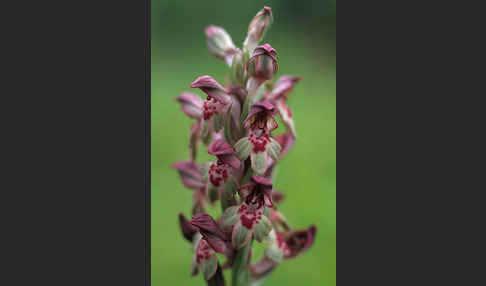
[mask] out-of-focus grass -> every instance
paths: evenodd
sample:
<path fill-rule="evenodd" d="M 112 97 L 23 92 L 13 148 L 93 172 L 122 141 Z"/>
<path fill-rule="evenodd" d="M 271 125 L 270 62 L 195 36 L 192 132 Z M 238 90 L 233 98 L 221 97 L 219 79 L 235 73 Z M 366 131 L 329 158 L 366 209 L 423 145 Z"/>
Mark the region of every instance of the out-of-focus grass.
<path fill-rule="evenodd" d="M 274 186 L 285 193 L 287 198 L 279 207 L 295 228 L 303 228 L 313 224 L 317 224 L 318 232 L 314 246 L 297 258 L 284 261 L 270 276 L 263 285 L 335 285 L 336 255 L 336 100 L 335 56 L 332 43 L 314 41 L 296 33 L 288 34 L 277 31 L 272 35 L 272 29 L 266 39 L 278 51 L 279 69 L 277 77 L 284 74 L 300 75 L 303 79 L 296 87 L 290 97 L 288 103 L 293 112 L 299 138 L 291 152 L 279 165 Z M 166 44 L 161 38 L 153 37 L 152 54 L 152 250 L 152 285 L 205 285 L 201 276 L 190 277 L 189 270 L 193 254 L 188 243 L 181 236 L 176 217 L 181 210 L 188 217 L 191 206 L 191 192 L 183 187 L 176 172 L 170 168 L 172 163 L 187 159 L 189 155 L 187 146 L 191 119 L 184 115 L 173 98 L 184 91 L 189 91 L 189 84 L 200 75 L 209 74 L 222 83 L 229 69 L 222 62 L 211 57 L 206 50 L 204 36 L 204 34 L 181 40 L 187 44 Z M 200 153 L 201 160 L 210 158 L 202 147 Z M 204 28 L 205 23 L 193 23 L 201 32 Z M 201 95 L 200 90 L 191 90 Z M 159 28 L 152 26 L 152 31 Z"/>

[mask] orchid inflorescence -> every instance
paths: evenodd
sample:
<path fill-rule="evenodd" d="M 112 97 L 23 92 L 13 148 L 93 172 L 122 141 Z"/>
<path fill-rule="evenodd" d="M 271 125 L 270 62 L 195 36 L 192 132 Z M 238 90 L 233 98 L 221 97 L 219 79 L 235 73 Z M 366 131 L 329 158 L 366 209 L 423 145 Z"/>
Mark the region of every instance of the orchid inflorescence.
<path fill-rule="evenodd" d="M 292 114 L 286 102 L 295 84 L 300 81 L 300 77 L 283 75 L 275 83 L 271 82 L 278 70 L 277 52 L 269 43 L 258 46 L 273 20 L 272 9 L 266 6 L 251 20 L 242 49 L 236 47 L 228 33 L 222 27 L 210 26 L 205 30 L 208 48 L 211 54 L 225 62 L 231 69 L 231 75 L 227 86 L 223 86 L 210 76 L 204 75 L 197 78 L 189 87 L 199 89 L 208 96 L 204 100 L 195 94 L 187 92 L 177 97 L 184 113 L 195 120 L 190 130 L 190 160 L 179 162 L 172 166 L 178 171 L 185 187 L 193 190 L 192 220 L 188 220 L 183 214 L 178 215 L 183 237 L 192 243 L 195 254 L 192 266 L 192 274 L 202 273 L 208 285 L 225 285 L 222 270 L 232 269 L 232 286 L 257 285 L 285 259 L 294 258 L 312 245 L 316 234 L 316 226 L 294 231 L 277 206 L 284 197 L 281 192 L 273 190 L 272 180 L 275 166 L 289 151 L 297 138 Z M 251 245 L 254 240 L 266 244 L 263 257 L 255 263 L 250 263 Z M 208 146 L 208 153 L 214 156 L 214 162 L 196 163 L 197 149 L 201 143 Z M 219 201 L 222 209 L 222 216 L 216 219 L 206 213 L 208 207 Z M 278 126 L 276 116 L 280 117 L 286 131 L 278 135 L 271 134 Z M 226 259 L 224 264 L 219 263 L 216 253 L 222 254 Z"/>

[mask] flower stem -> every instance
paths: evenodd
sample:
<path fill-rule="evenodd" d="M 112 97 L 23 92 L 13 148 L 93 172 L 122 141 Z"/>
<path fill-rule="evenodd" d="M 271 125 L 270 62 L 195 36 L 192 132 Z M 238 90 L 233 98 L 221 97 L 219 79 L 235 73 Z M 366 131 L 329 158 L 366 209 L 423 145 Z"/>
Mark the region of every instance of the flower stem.
<path fill-rule="evenodd" d="M 249 269 L 250 255 L 251 247 L 253 240 L 252 238 L 244 247 L 236 251 L 235 257 L 233 262 L 232 273 L 232 286 L 250 286 L 250 276 Z"/>

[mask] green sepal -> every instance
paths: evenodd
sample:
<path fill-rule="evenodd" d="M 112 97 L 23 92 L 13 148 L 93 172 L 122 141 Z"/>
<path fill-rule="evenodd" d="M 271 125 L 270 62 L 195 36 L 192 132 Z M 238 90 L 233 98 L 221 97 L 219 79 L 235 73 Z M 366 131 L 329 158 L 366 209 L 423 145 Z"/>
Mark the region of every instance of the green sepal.
<path fill-rule="evenodd" d="M 209 259 L 205 259 L 201 260 L 200 265 L 203 276 L 205 280 L 209 280 L 216 272 L 218 265 L 218 261 L 215 255 L 213 255 L 215 254 L 211 255 Z"/>
<path fill-rule="evenodd" d="M 244 226 L 239 222 L 234 226 L 232 234 L 232 242 L 233 246 L 235 249 L 239 249 L 243 247 L 247 244 L 250 239 L 252 232 Z"/>
<path fill-rule="evenodd" d="M 252 145 L 248 137 L 242 137 L 234 146 L 234 147 L 238 155 L 239 159 L 243 161 L 247 159 L 250 154 L 252 149 Z"/>
<path fill-rule="evenodd" d="M 239 217 L 237 211 L 238 213 L 239 206 L 231 206 L 226 209 L 223 214 L 222 217 L 221 222 L 222 220 L 222 225 L 224 228 L 235 225 L 238 221 Z"/>
<path fill-rule="evenodd" d="M 277 160 L 281 150 L 281 147 L 279 143 L 275 139 L 270 137 L 270 140 L 269 145 L 267 150 L 268 154 L 273 160 Z"/>
<path fill-rule="evenodd" d="M 236 251 L 232 266 L 232 286 L 245 286 L 249 285 L 250 281 L 250 272 L 248 268 L 250 262 L 251 242 L 249 242 L 242 248 Z"/>
<path fill-rule="evenodd" d="M 258 152 L 256 153 L 251 153 L 251 166 L 253 170 L 255 173 L 256 174 L 260 176 L 264 173 L 267 167 L 267 163 L 266 152 Z"/>
<path fill-rule="evenodd" d="M 256 223 L 253 229 L 253 234 L 256 240 L 260 242 L 262 242 L 265 237 L 269 234 L 272 229 L 272 227 L 271 223 L 267 217 L 263 215 L 257 224 Z"/>

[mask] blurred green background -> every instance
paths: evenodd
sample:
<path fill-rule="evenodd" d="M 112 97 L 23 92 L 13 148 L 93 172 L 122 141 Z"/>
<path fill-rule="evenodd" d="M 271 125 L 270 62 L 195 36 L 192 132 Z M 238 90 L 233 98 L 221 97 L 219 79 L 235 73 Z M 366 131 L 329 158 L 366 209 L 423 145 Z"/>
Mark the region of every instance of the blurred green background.
<path fill-rule="evenodd" d="M 199 76 L 209 74 L 222 83 L 229 70 L 223 62 L 210 56 L 206 47 L 204 28 L 211 24 L 224 27 L 231 35 L 235 44 L 240 47 L 246 35 L 248 23 L 264 5 L 271 6 L 274 16 L 274 23 L 262 43 L 268 42 L 277 50 L 279 66 L 278 76 L 286 74 L 302 76 L 302 81 L 298 84 L 289 98 L 288 103 L 293 112 L 299 138 L 289 155 L 282 160 L 276 173 L 275 189 L 283 191 L 287 197 L 279 207 L 295 228 L 303 228 L 315 223 L 319 229 L 313 248 L 294 259 L 284 261 L 270 276 L 263 285 L 336 285 L 336 279 L 336 65 L 335 43 L 336 39 L 336 0 L 320 1 L 198 1 L 152 0 L 152 180 L 152 285 L 205 285 L 201 276 L 191 277 L 189 273 L 192 256 L 189 245 L 181 236 L 177 220 L 178 213 L 182 211 L 190 218 L 191 192 L 183 187 L 177 173 L 170 167 L 172 163 L 187 159 L 189 155 L 187 146 L 191 121 L 181 110 L 174 98 L 184 91 L 190 91 L 189 84 Z M 207 151 L 200 148 L 200 160 L 208 159 Z M 203 96 L 200 90 L 191 90 Z M 260 248 L 253 258 L 261 254 Z"/>

